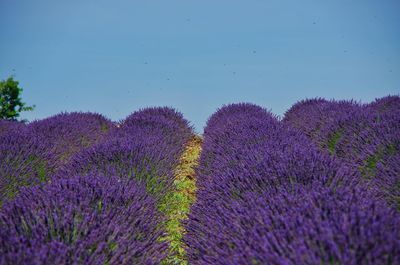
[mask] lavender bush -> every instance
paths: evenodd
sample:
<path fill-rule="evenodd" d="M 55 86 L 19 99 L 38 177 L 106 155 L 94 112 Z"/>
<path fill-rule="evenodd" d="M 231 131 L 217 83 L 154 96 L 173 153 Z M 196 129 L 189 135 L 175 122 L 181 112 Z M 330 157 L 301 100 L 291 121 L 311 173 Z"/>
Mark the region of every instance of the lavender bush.
<path fill-rule="evenodd" d="M 16 121 L 12 121 L 1 119 L 0 120 L 0 136 L 10 131 L 17 131 L 25 127 L 25 124 L 21 122 Z"/>
<path fill-rule="evenodd" d="M 190 264 L 369 264 L 394 263 L 400 260 L 398 244 L 400 237 L 398 226 L 399 218 L 379 197 L 374 188 L 364 185 L 359 171 L 324 152 L 319 150 L 315 144 L 300 131 L 279 121 L 266 111 L 258 107 L 245 104 L 226 106 L 210 118 L 210 122 L 205 130 L 203 150 L 197 177 L 197 199 L 187 222 L 185 239 Z M 374 246 L 374 241 L 383 243 Z M 229 116 L 229 108 L 234 109 Z"/>
<path fill-rule="evenodd" d="M 183 151 L 185 145 L 192 135 L 192 130 L 189 126 L 187 121 L 183 119 L 182 115 L 169 108 L 152 108 L 139 111 L 132 114 L 123 122 L 119 128 L 115 128 L 104 140 L 93 146 L 85 149 L 73 156 L 70 162 L 59 172 L 62 177 L 74 175 L 96 173 L 94 174 L 112 175 L 128 179 L 134 179 L 145 182 L 148 190 L 153 193 L 159 193 L 164 192 L 170 186 L 173 181 L 173 171 L 179 161 L 179 157 Z"/>
<path fill-rule="evenodd" d="M 53 153 L 56 158 L 57 156 L 56 166 L 60 167 L 68 162 L 71 156 L 84 148 L 88 147 L 101 140 L 108 132 L 114 126 L 112 122 L 99 114 L 89 113 L 74 112 L 72 113 L 63 113 L 41 120 L 35 121 L 29 124 L 28 127 L 35 136 L 42 138 L 46 145 L 47 149 Z"/>
<path fill-rule="evenodd" d="M 162 218 L 155 208 L 155 200 L 146 194 L 145 187 L 134 181 L 124 181 L 116 177 L 105 177 L 93 175 L 88 175 L 83 177 L 79 176 L 67 179 L 57 179 L 45 186 L 39 186 L 23 189 L 17 198 L 12 202 L 6 203 L 0 213 L 0 264 L 158 264 L 165 257 L 166 245 L 156 241 L 163 233 L 157 227 Z"/>
<path fill-rule="evenodd" d="M 109 176 L 117 176 L 123 179 L 134 179 L 145 182 L 148 190 L 153 193 L 160 192 L 168 185 L 172 182 L 172 165 L 177 162 L 172 151 L 162 144 L 162 138 L 157 141 L 161 144 L 159 146 L 153 139 L 151 140 L 143 136 L 136 138 L 136 135 L 132 135 L 132 138 L 124 137 L 119 137 L 111 138 L 104 142 L 95 145 L 80 152 L 73 157 L 70 162 L 59 174 L 62 178 L 76 175 L 99 174 Z"/>
<path fill-rule="evenodd" d="M 258 107 L 251 105 L 231 105 L 220 110 L 210 119 L 211 123 L 205 130 L 203 149 L 198 170 L 197 183 L 200 193 L 204 190 L 210 196 L 218 196 L 229 193 L 233 196 L 237 196 L 246 191 L 258 191 L 263 192 L 265 188 L 292 183 L 308 183 L 316 178 L 327 184 L 343 185 L 358 181 L 359 173 L 345 166 L 317 149 L 313 143 L 300 132 L 280 122 L 268 112 Z M 213 122 L 218 118 L 220 113 L 228 112 L 231 107 L 235 110 L 225 123 L 218 124 Z M 242 107 L 242 112 L 236 111 Z"/>
<path fill-rule="evenodd" d="M 166 239 L 170 230 L 179 239 L 180 254 L 192 264 L 400 264 L 400 167 L 400 101 L 398 96 L 389 96 L 367 104 L 350 101 L 330 101 L 319 98 L 299 102 L 288 111 L 282 121 L 270 112 L 256 105 L 244 103 L 227 105 L 218 110 L 207 122 L 199 165 L 196 169 L 196 187 L 189 192 L 196 192 L 196 197 L 184 226 L 174 230 L 165 228 L 178 227 L 174 219 L 168 220 L 166 209 L 177 207 L 180 198 L 176 198 L 174 174 L 186 145 L 193 136 L 193 129 L 180 113 L 169 107 L 143 109 L 133 113 L 116 125 L 98 114 L 84 113 L 63 113 L 41 121 L 36 121 L 27 125 L 0 121 L 0 258 L 0 264 L 162 264 L 174 260 Z"/>
<path fill-rule="evenodd" d="M 306 134 L 320 147 L 336 157 L 349 166 L 359 170 L 364 180 L 377 187 L 385 198 L 396 207 L 400 207 L 399 196 L 399 190 L 400 180 L 394 172 L 399 172 L 400 163 L 392 162 L 397 159 L 400 148 L 400 97 L 390 96 L 385 98 L 379 99 L 370 104 L 364 105 L 354 104 L 354 102 L 314 101 L 313 108 L 303 102 L 296 104 L 286 115 L 284 121 L 301 130 Z M 310 128 L 318 128 L 318 133 L 310 133 Z M 303 123 L 311 126 L 307 129 L 298 125 Z"/>
<path fill-rule="evenodd" d="M 255 193 L 248 193 L 239 201 L 219 200 L 205 210 L 203 205 L 196 204 L 193 208 L 186 238 L 189 247 L 187 251 L 190 258 L 190 264 L 350 264 L 398 264 L 400 260 L 400 216 L 381 202 L 372 200 L 365 191 L 355 188 L 340 187 L 335 190 L 325 186 L 317 181 L 308 186 L 300 185 L 288 188 L 270 189 L 263 194 Z"/>
<path fill-rule="evenodd" d="M 192 128 L 182 114 L 174 109 L 169 107 L 148 107 L 150 108 L 145 108 L 134 113 L 129 116 L 123 123 L 126 126 L 130 126 L 126 124 L 134 125 L 136 120 L 141 119 L 145 120 L 149 120 L 158 122 L 163 121 L 169 123 L 169 125 L 178 128 L 183 132 L 188 133 L 192 133 Z"/>
<path fill-rule="evenodd" d="M 6 200 L 14 197 L 22 186 L 34 185 L 48 180 L 49 176 L 54 172 L 53 162 L 55 161 L 54 157 L 47 149 L 42 139 L 33 134 L 25 128 L 21 128 L 18 130 L 10 131 L 0 136 L 0 204 Z"/>
<path fill-rule="evenodd" d="M 372 110 L 377 112 L 381 114 L 386 113 L 400 112 L 400 96 L 387 96 L 382 98 L 377 99 L 373 102 L 367 105 L 367 107 L 372 109 Z"/>
<path fill-rule="evenodd" d="M 158 107 L 156 108 L 148 108 L 135 112 L 126 118 L 121 124 L 120 129 L 116 131 L 116 136 L 120 137 L 136 135 L 136 137 L 145 137 L 147 142 L 154 140 L 157 144 L 160 144 L 160 138 L 162 138 L 164 143 L 163 146 L 167 145 L 171 148 L 179 149 L 179 153 L 193 134 L 193 130 L 188 121 L 183 118 L 182 114 L 171 108 L 163 107 Z"/>
<path fill-rule="evenodd" d="M 352 115 L 353 112 L 357 112 L 362 105 L 354 101 L 339 101 L 333 100 L 329 101 L 321 98 L 317 98 L 313 99 L 309 99 L 303 100 L 295 104 L 285 113 L 283 121 L 298 129 L 318 143 L 321 139 L 321 130 L 323 130 L 325 126 L 329 125 L 335 122 L 343 116 Z"/>

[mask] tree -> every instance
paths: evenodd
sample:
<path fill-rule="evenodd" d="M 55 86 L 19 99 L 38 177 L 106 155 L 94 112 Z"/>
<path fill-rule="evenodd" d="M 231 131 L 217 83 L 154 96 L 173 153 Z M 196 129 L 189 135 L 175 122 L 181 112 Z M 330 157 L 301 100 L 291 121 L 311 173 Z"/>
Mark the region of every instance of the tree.
<path fill-rule="evenodd" d="M 22 102 L 20 96 L 23 90 L 23 89 L 19 87 L 19 82 L 13 79 L 13 77 L 9 77 L 8 79 L 0 81 L 0 119 L 13 120 L 15 121 L 19 117 L 21 112 L 26 111 L 31 111 L 35 109 L 35 105 L 31 106 L 26 106 L 26 103 Z"/>

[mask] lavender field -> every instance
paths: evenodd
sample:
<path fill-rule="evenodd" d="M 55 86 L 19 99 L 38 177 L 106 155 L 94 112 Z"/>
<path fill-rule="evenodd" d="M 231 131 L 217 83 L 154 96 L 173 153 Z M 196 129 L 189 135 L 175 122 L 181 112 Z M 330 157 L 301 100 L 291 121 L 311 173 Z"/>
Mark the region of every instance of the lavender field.
<path fill-rule="evenodd" d="M 366 104 L 353 101 L 326 100 L 321 98 L 303 100 L 293 105 L 282 118 L 259 106 L 247 103 L 224 105 L 210 117 L 202 135 L 198 135 L 179 111 L 168 107 L 145 108 L 134 112 L 121 122 L 115 122 L 95 113 L 63 113 L 41 120 L 25 123 L 0 120 L 0 264 L 247 264 L 251 265 L 344 264 L 400 264 L 400 96 L 388 96 Z"/>

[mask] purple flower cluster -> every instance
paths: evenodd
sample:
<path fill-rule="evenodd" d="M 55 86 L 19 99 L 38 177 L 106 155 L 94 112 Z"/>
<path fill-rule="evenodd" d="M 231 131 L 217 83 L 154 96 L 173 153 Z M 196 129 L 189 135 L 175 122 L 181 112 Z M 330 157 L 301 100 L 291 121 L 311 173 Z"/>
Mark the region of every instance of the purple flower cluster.
<path fill-rule="evenodd" d="M 64 167 L 59 175 L 66 177 L 74 175 L 95 174 L 118 176 L 122 178 L 133 179 L 145 182 L 148 189 L 151 193 L 164 192 L 173 180 L 173 171 L 179 161 L 179 157 L 183 151 L 185 145 L 192 136 L 192 129 L 182 115 L 174 110 L 169 108 L 149 108 L 131 114 L 126 120 L 121 123 L 120 127 L 115 129 L 102 141 L 78 153 L 72 157 L 71 162 Z"/>
<path fill-rule="evenodd" d="M 1 188 L 7 191 L 14 187 L 21 190 L 21 185 L 29 185 L 33 187 L 25 188 L 12 200 L 6 201 L 0 211 L 0 264 L 158 264 L 167 256 L 168 246 L 159 239 L 165 236 L 163 228 L 164 218 L 158 210 L 159 200 L 173 180 L 173 171 L 187 142 L 192 136 L 192 129 L 181 114 L 170 108 L 151 108 L 135 112 L 118 126 L 98 115 L 77 113 L 60 115 L 30 124 L 16 136 L 7 133 L 0 143 L 0 167 L 5 167 L 1 172 Z M 51 165 L 51 170 L 46 170 L 46 181 L 49 176 L 51 181 L 39 183 L 40 175 L 37 171 L 36 160 L 46 166 Z"/>
<path fill-rule="evenodd" d="M 360 182 L 361 174 L 353 168 L 319 150 L 312 141 L 301 132 L 276 119 L 273 115 L 259 107 L 248 104 L 227 105 L 215 113 L 210 119 L 205 130 L 204 141 L 197 177 L 198 192 L 196 201 L 192 208 L 186 226 L 185 240 L 190 264 L 370 264 L 395 263 L 400 261 L 400 231 L 399 227 L 400 217 L 376 196 L 374 190 L 369 189 Z"/>
<path fill-rule="evenodd" d="M 283 121 L 261 107 L 246 103 L 227 105 L 218 110 L 209 120 L 206 127 L 199 165 L 196 169 L 196 199 L 184 224 L 183 240 L 189 264 L 400 264 L 400 103 L 400 97 L 390 96 L 368 104 L 362 104 L 352 101 L 328 101 L 320 98 L 302 101 L 296 104 L 287 112 Z M 0 264 L 159 264 L 165 261 L 169 252 L 168 243 L 164 242 L 166 218 L 159 209 L 173 184 L 175 171 L 186 145 L 193 136 L 193 129 L 180 113 L 168 107 L 143 109 L 132 114 L 116 125 L 100 115 L 88 113 L 64 113 L 28 124 L 0 121 Z"/>
<path fill-rule="evenodd" d="M 14 197 L 22 186 L 34 185 L 48 180 L 49 175 L 54 171 L 54 166 L 50 163 L 54 161 L 54 157 L 47 149 L 42 140 L 34 135 L 24 127 L 20 127 L 19 130 L 11 130 L 1 135 L 0 136 L 0 204 L 6 200 Z"/>
<path fill-rule="evenodd" d="M 241 201 L 216 200 L 214 204 L 205 211 L 197 208 L 198 204 L 194 206 L 189 226 L 189 230 L 186 238 L 189 248 L 190 264 L 336 264 L 400 264 L 400 219 L 397 213 L 380 202 L 369 199 L 364 191 L 354 188 L 350 189 L 341 187 L 334 190 L 316 182 L 311 185 L 269 190 L 262 194 L 252 192 L 246 194 Z"/>
<path fill-rule="evenodd" d="M 86 147 L 91 145 L 105 136 L 108 130 L 113 126 L 111 122 L 99 114 L 85 113 L 64 113 L 42 120 L 33 122 L 27 125 L 17 122 L 1 121 L 0 148 L 0 203 L 6 199 L 11 198 L 16 195 L 20 187 L 32 185 L 47 181 L 58 169 L 68 161 L 70 156 Z"/>
<path fill-rule="evenodd" d="M 391 113 L 400 111 L 400 96 L 385 96 L 387 97 L 380 98 L 369 104 L 367 107 L 381 114 L 386 113 Z"/>
<path fill-rule="evenodd" d="M 14 201 L 6 203 L 0 213 L 0 264 L 157 264 L 164 258 L 166 248 L 165 244 L 157 242 L 158 237 L 162 235 L 162 231 L 157 228 L 162 218 L 156 209 L 155 200 L 146 193 L 145 187 L 134 181 L 124 181 L 116 177 L 109 177 L 89 175 L 84 177 L 78 176 L 67 179 L 57 179 L 48 185 L 31 187 L 22 190 L 20 194 Z"/>
<path fill-rule="evenodd" d="M 24 123 L 15 121 L 12 121 L 0 119 L 0 136 L 10 131 L 16 131 L 22 129 L 25 125 Z"/>
<path fill-rule="evenodd" d="M 360 105 L 353 102 L 317 101 L 310 100 L 296 104 L 286 115 L 284 120 L 291 125 L 298 128 L 311 138 L 316 144 L 348 165 L 358 169 L 365 180 L 379 189 L 387 200 L 400 208 L 400 180 L 399 176 L 400 164 L 400 97 L 390 96 L 385 98 L 379 99 L 370 104 Z M 315 102 L 311 109 L 307 102 Z M 307 128 L 299 124 L 308 124 Z"/>
<path fill-rule="evenodd" d="M 72 155 L 87 147 L 89 147 L 102 139 L 114 125 L 111 121 L 99 114 L 89 113 L 74 112 L 72 113 L 63 113 L 41 120 L 35 121 L 29 124 L 28 127 L 36 137 L 43 139 L 46 143 L 46 148 L 53 153 L 56 158 L 56 166 L 59 167 L 67 163 Z"/>
<path fill-rule="evenodd" d="M 148 108 L 135 112 L 129 116 L 121 123 L 120 128 L 113 136 L 116 137 L 128 137 L 135 138 L 139 143 L 143 138 L 147 143 L 147 145 L 160 146 L 172 149 L 171 151 L 174 157 L 179 158 L 180 153 L 185 145 L 193 134 L 193 128 L 189 124 L 187 120 L 183 118 L 182 114 L 168 107 L 156 107 L 152 108 Z"/>
<path fill-rule="evenodd" d="M 259 107 L 249 104 L 233 104 L 225 107 L 216 112 L 211 118 L 205 130 L 203 149 L 198 170 L 197 185 L 200 190 L 205 190 L 212 196 L 218 196 L 222 193 L 230 193 L 234 197 L 246 191 L 262 191 L 266 188 L 284 185 L 288 183 L 301 183 L 306 184 L 316 178 L 325 183 L 353 182 L 358 179 L 358 173 L 351 170 L 315 147 L 313 142 L 297 130 L 279 121 L 270 113 Z M 229 117 L 229 109 L 233 110 Z"/>
<path fill-rule="evenodd" d="M 308 136 L 318 143 L 324 139 L 321 135 L 321 130 L 333 123 L 337 122 L 337 120 L 344 116 L 347 117 L 351 117 L 353 113 L 358 111 L 361 106 L 359 103 L 352 101 L 339 101 L 333 100 L 329 101 L 321 98 L 316 98 L 314 99 L 309 99 L 303 100 L 293 105 L 285 114 L 283 121 L 289 123 L 294 127 L 299 129 Z"/>
<path fill-rule="evenodd" d="M 175 128 L 184 133 L 191 133 L 192 129 L 188 122 L 181 113 L 176 111 L 176 110 L 169 107 L 149 107 L 151 108 L 146 108 L 138 111 L 129 116 L 124 122 L 124 126 L 135 126 L 137 120 L 143 120 L 151 121 L 157 123 L 162 123 L 170 127 Z"/>

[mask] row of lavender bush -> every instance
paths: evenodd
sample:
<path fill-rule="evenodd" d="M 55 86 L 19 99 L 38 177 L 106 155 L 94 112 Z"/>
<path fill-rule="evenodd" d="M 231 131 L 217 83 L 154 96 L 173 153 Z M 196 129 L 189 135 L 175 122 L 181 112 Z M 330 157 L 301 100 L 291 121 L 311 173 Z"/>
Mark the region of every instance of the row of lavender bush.
<path fill-rule="evenodd" d="M 113 125 L 111 122 L 100 115 L 89 113 L 73 113 L 69 114 L 64 113 L 42 120 L 33 122 L 27 125 L 22 123 L 0 120 L 0 203 L 9 198 L 13 198 L 21 187 L 32 185 L 48 181 L 50 176 L 57 172 L 60 168 L 68 162 L 72 155 L 87 147 L 92 145 L 102 139 Z"/>
<path fill-rule="evenodd" d="M 164 216 L 157 210 L 158 203 L 173 180 L 173 169 L 176 165 L 186 142 L 192 136 L 192 130 L 180 113 L 168 108 L 151 108 L 135 112 L 117 126 L 99 116 L 99 126 L 93 131 L 93 115 L 83 114 L 65 114 L 29 124 L 21 133 L 25 138 L 15 143 L 15 136 L 7 135 L 7 128 L 3 130 L 5 139 L 10 139 L 8 145 L 2 144 L 0 151 L 0 165 L 14 164 L 7 173 L 1 176 L 1 181 L 22 176 L 25 180 L 12 184 L 20 191 L 16 198 L 6 200 L 0 212 L 0 264 L 157 264 L 165 258 L 167 246 L 158 240 L 164 233 L 162 225 Z M 41 178 L 31 158 L 32 154 L 49 168 L 45 167 L 46 178 Z M 21 166 L 20 160 L 25 161 L 25 166 Z M 21 184 L 31 188 L 20 188 Z"/>
<path fill-rule="evenodd" d="M 118 176 L 122 178 L 134 179 L 144 183 L 148 191 L 160 198 L 163 193 L 167 192 L 173 181 L 173 171 L 179 161 L 179 158 L 186 144 L 192 135 L 192 130 L 181 114 L 170 108 L 149 108 L 134 113 L 121 123 L 119 127 L 111 131 L 106 140 L 99 143 L 78 153 L 71 159 L 70 163 L 59 171 L 59 175 L 94 174 Z"/>
<path fill-rule="evenodd" d="M 379 198 L 379 194 L 364 184 L 359 171 L 324 152 L 319 150 L 311 140 L 300 131 L 279 120 L 270 113 L 259 107 L 248 104 L 236 104 L 223 107 L 210 118 L 205 129 L 203 149 L 197 176 L 197 198 L 186 225 L 187 232 L 185 239 L 190 264 L 400 264 L 400 215 Z"/>
<path fill-rule="evenodd" d="M 400 216 L 391 205 L 398 205 L 399 147 L 399 97 L 388 97 L 367 105 L 349 101 L 308 100 L 294 105 L 282 122 L 262 108 L 249 104 L 237 104 L 224 107 L 215 113 L 208 121 L 204 136 L 204 144 L 197 176 L 198 194 L 186 226 L 185 241 L 190 264 L 400 264 Z M 99 115 L 77 113 L 60 115 L 26 125 L 0 120 L 0 203 L 5 203 L 0 210 L 0 264 L 159 264 L 167 254 L 167 245 L 159 240 L 164 234 L 163 226 L 164 218 L 157 208 L 173 182 L 173 172 L 185 144 L 192 135 L 192 130 L 180 114 L 168 108 L 151 108 L 134 113 L 118 126 Z"/>
<path fill-rule="evenodd" d="M 368 104 L 362 104 L 351 101 L 341 101 L 318 99 L 305 100 L 296 104 L 286 113 L 284 121 L 303 132 L 323 150 L 325 150 L 361 173 L 363 180 L 379 190 L 382 196 L 391 204 L 400 209 L 400 96 L 389 96 Z"/>

